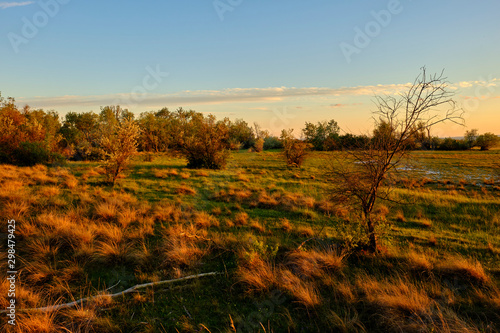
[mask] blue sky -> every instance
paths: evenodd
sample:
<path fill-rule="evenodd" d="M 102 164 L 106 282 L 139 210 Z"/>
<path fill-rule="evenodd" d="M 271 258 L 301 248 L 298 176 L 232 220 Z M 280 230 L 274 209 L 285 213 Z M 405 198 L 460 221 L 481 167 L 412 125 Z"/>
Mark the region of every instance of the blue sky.
<path fill-rule="evenodd" d="M 167 106 L 172 109 L 181 106 L 199 111 L 257 122 L 274 132 L 286 127 L 300 129 L 305 121 L 336 119 L 344 130 L 363 132 L 371 128 L 370 115 L 373 94 L 396 92 L 404 84 L 413 80 L 423 65 L 432 73 L 444 69 L 459 101 L 468 103 L 467 127 L 500 133 L 498 111 L 500 103 L 500 65 L 500 3 L 496 0 L 476 2 L 456 0 L 432 1 L 390 0 L 386 1 L 268 0 L 111 1 L 44 0 L 40 1 L 0 1 L 0 62 L 4 64 L 0 76 L 0 90 L 3 96 L 14 96 L 19 103 L 58 111 L 62 114 L 68 111 L 98 111 L 100 106 L 119 103 L 138 113 Z M 440 135 L 461 135 L 465 129 L 448 126 L 437 130 Z M 371 34 L 361 44 L 356 42 L 356 28 Z M 340 45 L 348 45 L 358 49 L 346 58 Z M 34 24 L 37 31 L 28 31 L 26 25 Z M 373 12 L 382 15 L 383 20 L 376 21 Z M 150 73 L 157 72 L 156 79 Z"/>

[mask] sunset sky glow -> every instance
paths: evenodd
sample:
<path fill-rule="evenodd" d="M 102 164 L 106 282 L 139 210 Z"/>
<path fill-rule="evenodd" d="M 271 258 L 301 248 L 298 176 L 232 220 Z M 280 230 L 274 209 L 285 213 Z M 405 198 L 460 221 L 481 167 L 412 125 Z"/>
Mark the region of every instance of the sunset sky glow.
<path fill-rule="evenodd" d="M 385 1 L 269 0 L 107 1 L 41 0 L 0 2 L 0 60 L 3 66 L 0 76 L 0 90 L 3 97 L 14 96 L 18 104 L 58 111 L 62 115 L 69 111 L 99 111 L 100 106 L 119 104 L 137 114 L 166 107 L 172 110 L 182 107 L 233 119 L 242 118 L 250 123 L 255 121 L 275 134 L 283 128 L 301 129 L 305 122 L 335 119 L 345 132 L 366 133 L 372 126 L 370 112 L 374 110 L 373 96 L 402 92 L 425 65 L 430 74 L 444 70 L 457 101 L 466 110 L 466 127 L 500 134 L 500 19 L 500 4 L 497 0 L 471 1 L 389 0 Z M 436 128 L 436 136 L 460 136 L 466 131 L 463 127 L 449 125 Z"/>

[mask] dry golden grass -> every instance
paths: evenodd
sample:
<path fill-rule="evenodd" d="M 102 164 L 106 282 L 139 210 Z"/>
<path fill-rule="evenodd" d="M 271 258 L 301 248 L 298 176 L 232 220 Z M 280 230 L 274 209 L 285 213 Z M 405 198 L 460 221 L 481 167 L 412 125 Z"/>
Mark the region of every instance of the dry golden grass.
<path fill-rule="evenodd" d="M 177 187 L 175 191 L 176 191 L 177 194 L 186 195 L 194 195 L 196 194 L 196 190 L 193 188 L 187 185 L 181 185 Z"/>
<path fill-rule="evenodd" d="M 396 213 L 395 218 L 397 222 L 406 222 L 406 219 L 404 215 L 403 211 L 400 210 Z"/>
<path fill-rule="evenodd" d="M 150 249 L 150 248 L 145 241 L 141 241 L 141 243 L 130 251 L 128 257 L 129 261 L 136 264 L 143 265 L 148 262 L 153 258 L 153 253 Z"/>
<path fill-rule="evenodd" d="M 60 274 L 59 275 L 59 276 L 63 281 L 68 282 L 75 280 L 77 280 L 85 277 L 85 272 L 84 268 L 78 261 L 74 260 L 66 262 L 68 266 L 62 269 Z"/>
<path fill-rule="evenodd" d="M 331 202 L 328 200 L 322 200 L 316 202 L 316 209 L 326 214 L 331 214 L 333 213 L 335 209 L 335 205 Z"/>
<path fill-rule="evenodd" d="M 357 299 L 356 296 L 354 288 L 350 283 L 341 281 L 343 282 L 338 282 L 335 286 L 336 293 L 345 301 L 352 303 Z"/>
<path fill-rule="evenodd" d="M 387 216 L 390 212 L 389 208 L 385 205 L 381 204 L 382 205 L 378 205 L 374 210 L 374 214 L 375 214 L 381 218 L 383 220 L 385 220 Z"/>
<path fill-rule="evenodd" d="M 93 326 L 97 319 L 97 315 L 95 309 L 87 307 L 81 307 L 81 306 L 75 309 L 69 309 L 64 312 L 64 316 L 66 320 L 64 322 L 64 326 L 68 328 L 72 332 L 84 332 L 93 330 Z"/>
<path fill-rule="evenodd" d="M 124 237 L 123 229 L 118 226 L 114 224 L 106 223 L 101 223 L 97 224 L 93 224 L 93 229 L 97 238 L 100 240 L 105 241 L 117 242 L 118 243 L 122 241 Z"/>
<path fill-rule="evenodd" d="M 87 174 L 88 176 L 93 177 L 98 176 L 102 174 L 102 169 L 98 168 L 93 168 L 91 169 L 87 172 Z"/>
<path fill-rule="evenodd" d="M 219 221 L 213 216 L 205 212 L 198 212 L 194 214 L 193 221 L 197 227 L 202 228 L 208 228 L 212 226 L 219 226 Z"/>
<path fill-rule="evenodd" d="M 8 180 L 4 182 L 3 182 L 0 187 L 0 198 L 15 201 L 24 199 L 27 195 L 27 190 L 24 186 L 24 182 L 17 180 Z"/>
<path fill-rule="evenodd" d="M 198 177 L 209 177 L 209 173 L 207 171 L 203 170 L 197 170 L 195 174 Z"/>
<path fill-rule="evenodd" d="M 169 174 L 169 171 L 165 169 L 153 169 L 152 171 L 154 176 L 157 178 L 168 178 Z"/>
<path fill-rule="evenodd" d="M 462 278 L 466 278 L 476 283 L 479 283 L 484 285 L 489 284 L 490 280 L 483 267 L 479 261 L 475 260 L 469 260 L 463 257 L 457 256 L 450 256 L 445 258 L 436 265 L 435 270 L 440 274 L 457 276 Z"/>
<path fill-rule="evenodd" d="M 414 251 L 411 251 L 407 256 L 408 263 L 410 270 L 421 272 L 423 271 L 428 272 L 432 270 L 433 266 L 432 262 L 429 259 L 426 255 L 422 253 L 418 253 Z"/>
<path fill-rule="evenodd" d="M 433 221 L 427 218 L 421 218 L 419 219 L 414 221 L 414 223 L 424 228 L 431 228 L 433 223 L 431 222 Z"/>
<path fill-rule="evenodd" d="M 279 224 L 280 229 L 281 229 L 286 232 L 290 232 L 293 228 L 289 220 L 285 218 L 281 218 Z"/>
<path fill-rule="evenodd" d="M 42 284 L 50 282 L 57 274 L 58 270 L 54 268 L 52 264 L 50 263 L 37 262 L 33 262 L 26 266 L 26 275 L 25 277 L 28 282 L 34 285 Z"/>
<path fill-rule="evenodd" d="M 169 169 L 167 170 L 168 174 L 168 175 L 175 176 L 176 176 L 180 173 L 175 169 Z"/>
<path fill-rule="evenodd" d="M 27 238 L 39 233 L 40 229 L 35 221 L 28 219 L 30 220 L 26 220 L 21 224 L 17 226 L 17 234 L 19 235 Z"/>
<path fill-rule="evenodd" d="M 46 173 L 42 172 L 34 171 L 30 178 L 30 179 L 40 185 L 49 184 L 57 184 L 58 182 L 59 181 L 55 178 L 48 176 Z"/>
<path fill-rule="evenodd" d="M 241 202 L 246 199 L 247 199 L 252 196 L 252 192 L 250 190 L 240 189 L 239 189 L 232 192 L 234 197 L 237 200 L 235 201 Z M 231 194 L 231 191 L 228 193 Z"/>
<path fill-rule="evenodd" d="M 250 180 L 247 175 L 243 174 L 244 173 L 241 173 L 237 174 L 237 175 L 236 179 L 241 182 L 250 182 Z"/>
<path fill-rule="evenodd" d="M 258 292 L 267 291 L 275 285 L 276 279 L 274 269 L 271 264 L 261 259 L 255 252 L 251 257 L 244 260 L 238 267 L 236 274 L 238 281 L 245 285 L 246 289 L 250 292 Z"/>
<path fill-rule="evenodd" d="M 211 211 L 212 214 L 216 216 L 218 216 L 222 214 L 222 209 L 219 207 L 214 207 Z"/>
<path fill-rule="evenodd" d="M 120 207 L 124 205 L 125 204 L 133 204 L 137 203 L 137 199 L 133 194 L 125 192 L 120 192 L 114 191 L 112 192 L 111 192 L 107 200 L 111 203 L 115 203 L 116 205 Z"/>
<path fill-rule="evenodd" d="M 489 252 L 494 255 L 500 255 L 500 249 L 495 247 L 493 244 L 489 243 L 488 243 L 487 247 L 486 247 Z"/>
<path fill-rule="evenodd" d="M 315 199 L 311 197 L 303 196 L 302 194 L 298 193 L 291 193 L 287 192 L 282 195 L 279 199 L 281 205 L 285 208 L 291 210 L 298 208 L 298 207 L 303 208 L 314 208 L 315 204 Z"/>
<path fill-rule="evenodd" d="M 234 220 L 235 225 L 240 226 L 246 225 L 248 223 L 249 217 L 247 213 L 243 212 L 240 212 L 235 215 Z"/>
<path fill-rule="evenodd" d="M 58 196 L 61 192 L 60 188 L 56 186 L 46 186 L 48 187 L 43 187 L 40 189 L 39 190 L 39 194 L 40 194 L 45 197 L 53 197 Z"/>
<path fill-rule="evenodd" d="M 16 200 L 17 201 L 11 201 L 7 202 L 3 210 L 3 216 L 5 216 L 11 219 L 13 218 L 15 219 L 19 219 L 23 217 L 28 213 L 30 208 L 30 204 L 28 202 L 21 200 L 20 201 Z"/>
<path fill-rule="evenodd" d="M 191 174 L 188 172 L 182 172 L 178 175 L 183 179 L 187 179 L 190 178 Z"/>
<path fill-rule="evenodd" d="M 27 287 L 28 286 L 18 285 L 20 286 L 16 286 L 16 303 L 23 308 L 30 308 L 38 306 L 42 300 L 42 296 Z M 3 294 L 7 296 L 7 293 Z"/>
<path fill-rule="evenodd" d="M 77 244 L 83 241 L 87 241 L 87 242 L 93 238 L 92 232 L 85 226 L 78 225 L 67 216 L 65 215 L 61 215 L 50 212 L 51 213 L 44 213 L 37 216 L 37 220 L 38 224 L 44 231 L 45 236 L 51 239 L 58 241 L 62 244 Z"/>
<path fill-rule="evenodd" d="M 65 332 L 64 328 L 60 325 L 56 323 L 57 312 L 19 312 L 16 317 L 16 321 L 17 325 L 12 332 L 27 333 L 44 333 Z"/>
<path fill-rule="evenodd" d="M 485 304 L 490 307 L 491 307 L 497 311 L 500 311 L 500 290 L 496 287 L 495 287 L 490 290 L 486 291 L 479 288 L 475 289 L 475 293 L 477 298 L 484 304 Z"/>
<path fill-rule="evenodd" d="M 295 232 L 302 237 L 312 237 L 314 234 L 314 230 L 309 226 L 300 226 L 296 228 Z"/>
<path fill-rule="evenodd" d="M 299 206 L 302 207 L 309 208 L 307 209 L 312 209 L 314 208 L 316 204 L 316 200 L 312 197 L 306 196 L 300 195 L 302 196 L 299 196 L 297 201 Z"/>
<path fill-rule="evenodd" d="M 180 221 L 182 216 L 182 212 L 180 208 L 171 203 L 165 202 L 163 202 L 159 204 L 154 208 L 153 216 L 157 221 L 166 222 L 174 222 L 176 223 Z"/>
<path fill-rule="evenodd" d="M 227 218 L 225 220 L 224 218 L 224 223 L 226 227 L 231 228 L 235 226 L 235 224 L 231 219 Z"/>
<path fill-rule="evenodd" d="M 260 233 L 264 233 L 266 230 L 266 229 L 259 221 L 255 220 L 251 220 L 249 225 L 251 229 L 252 229 Z"/>
<path fill-rule="evenodd" d="M 350 212 L 348 208 L 344 206 L 336 206 L 334 210 L 334 215 L 339 218 L 346 220 L 350 219 L 349 218 L 349 214 Z"/>
<path fill-rule="evenodd" d="M 131 245 L 124 242 L 118 242 L 113 240 L 109 241 L 104 241 L 96 243 L 96 250 L 93 255 L 93 260 L 103 263 L 112 264 L 123 263 L 129 261 L 129 254 L 131 250 Z"/>
<path fill-rule="evenodd" d="M 186 225 L 180 224 L 176 224 L 166 229 L 162 236 L 166 239 L 179 239 L 188 241 L 194 243 L 201 241 L 207 240 L 208 233 L 206 229 L 201 229 L 193 224 Z"/>
<path fill-rule="evenodd" d="M 321 300 L 319 294 L 317 290 L 312 282 L 307 282 L 303 281 L 295 275 L 290 271 L 286 269 L 281 269 L 278 271 L 279 281 L 279 285 L 286 290 L 296 298 L 298 302 L 307 307 L 314 307 L 320 304 Z"/>
<path fill-rule="evenodd" d="M 124 208 L 119 211 L 118 216 L 118 222 L 124 229 L 128 227 L 131 223 L 137 220 L 137 210 L 136 210 L 132 208 Z"/>
<path fill-rule="evenodd" d="M 37 260 L 35 261 L 41 260 L 45 262 L 51 262 L 55 258 L 58 253 L 60 248 L 60 244 L 53 244 L 49 239 L 37 238 L 29 238 L 25 244 L 26 248 L 32 259 Z"/>
<path fill-rule="evenodd" d="M 146 302 L 147 300 L 147 298 L 139 293 L 135 293 L 132 298 L 134 303 L 137 304 L 142 304 Z"/>
<path fill-rule="evenodd" d="M 234 201 L 238 202 L 242 202 L 248 199 L 252 196 L 253 192 L 247 189 L 238 188 L 230 187 L 229 188 L 220 190 L 213 196 L 218 200 L 228 202 Z"/>
<path fill-rule="evenodd" d="M 387 315 L 399 317 L 399 311 L 408 314 L 425 314 L 430 312 L 433 302 L 423 289 L 401 279 L 396 279 L 392 281 L 386 280 L 379 281 L 369 277 L 360 277 L 357 281 L 357 287 L 364 295 L 367 301 L 375 306 L 380 307 Z"/>
<path fill-rule="evenodd" d="M 66 169 L 61 169 L 55 174 L 58 176 L 62 178 L 62 185 L 69 189 L 73 189 L 77 187 L 79 183 L 77 178 Z"/>
<path fill-rule="evenodd" d="M 174 239 L 165 240 L 163 252 L 164 260 L 164 265 L 179 265 L 190 266 L 197 262 L 202 257 L 206 254 L 206 250 L 203 249 L 189 239 L 183 238 Z"/>
<path fill-rule="evenodd" d="M 303 278 L 319 277 L 326 271 L 333 271 L 337 272 L 341 270 L 344 264 L 343 265 L 344 254 L 332 249 L 320 251 L 312 250 L 308 251 L 304 250 L 297 250 L 288 254 L 287 258 L 286 265 L 292 269 L 294 273 Z"/>
<path fill-rule="evenodd" d="M 154 230 L 155 222 L 154 218 L 149 216 L 145 216 L 147 217 L 140 217 L 138 220 L 138 226 L 134 229 L 128 230 L 127 234 L 125 236 L 126 239 L 131 240 L 144 240 L 145 238 L 154 234 Z"/>
<path fill-rule="evenodd" d="M 261 207 L 265 207 L 269 208 L 277 206 L 279 203 L 276 196 L 272 196 L 267 193 L 267 192 L 263 190 L 263 191 L 260 192 L 257 198 L 258 206 Z"/>
<path fill-rule="evenodd" d="M 95 207 L 95 209 L 96 215 L 104 219 L 109 220 L 116 218 L 118 212 L 118 208 L 116 204 L 108 202 L 104 202 L 99 204 Z"/>
<path fill-rule="evenodd" d="M 296 208 L 292 209 L 292 211 L 298 214 L 302 217 L 306 219 L 310 220 L 318 218 L 318 214 L 314 211 L 310 209 L 306 208 Z"/>

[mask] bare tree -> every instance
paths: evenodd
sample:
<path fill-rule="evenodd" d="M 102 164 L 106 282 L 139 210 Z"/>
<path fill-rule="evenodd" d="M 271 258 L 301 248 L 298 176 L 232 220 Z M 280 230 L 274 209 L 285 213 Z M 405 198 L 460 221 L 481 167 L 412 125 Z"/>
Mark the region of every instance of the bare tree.
<path fill-rule="evenodd" d="M 371 214 L 378 199 L 390 200 L 389 191 L 392 183 L 391 176 L 403 159 L 409 157 L 409 147 L 417 131 L 424 129 L 428 130 L 436 124 L 448 121 L 463 125 L 463 111 L 457 107 L 445 77 L 441 74 L 428 75 L 424 67 L 421 72 L 412 85 L 408 85 L 408 90 L 395 96 L 375 96 L 375 102 L 377 109 L 373 113 L 375 128 L 374 135 L 366 146 L 354 150 L 344 151 L 334 157 L 331 170 L 335 178 L 335 184 L 333 192 L 333 200 L 350 203 L 361 208 L 362 220 L 365 224 L 370 250 L 376 253 L 378 244 L 377 240 L 376 223 Z"/>

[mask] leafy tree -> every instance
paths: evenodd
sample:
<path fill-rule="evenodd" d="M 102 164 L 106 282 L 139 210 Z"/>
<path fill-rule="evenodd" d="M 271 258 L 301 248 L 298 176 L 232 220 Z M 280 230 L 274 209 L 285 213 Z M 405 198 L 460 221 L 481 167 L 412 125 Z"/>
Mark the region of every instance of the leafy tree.
<path fill-rule="evenodd" d="M 478 146 L 483 150 L 489 150 L 494 147 L 498 146 L 500 143 L 500 138 L 496 135 L 492 133 L 489 132 L 478 136 L 477 141 L 477 146 Z"/>
<path fill-rule="evenodd" d="M 56 158 L 59 162 L 61 159 L 59 155 L 61 137 L 58 133 L 60 125 L 58 114 L 54 111 L 32 110 L 29 106 L 25 106 L 23 110 L 19 110 L 15 104 L 15 98 L 10 98 L 4 99 L 0 94 L 0 162 L 17 164 L 22 165 L 31 165 L 32 161 L 39 161 L 39 163 L 53 163 Z M 30 157 L 31 152 L 39 157 L 34 156 Z"/>
<path fill-rule="evenodd" d="M 281 141 L 278 137 L 274 136 L 270 136 L 264 139 L 264 144 L 263 148 L 264 150 L 277 149 L 282 149 L 283 147 L 283 145 Z"/>
<path fill-rule="evenodd" d="M 469 149 L 469 148 L 465 141 L 452 138 L 446 138 L 444 139 L 438 139 L 437 148 L 438 150 L 451 151 L 461 150 L 465 150 Z"/>
<path fill-rule="evenodd" d="M 99 127 L 99 115 L 93 112 L 87 112 L 81 113 L 69 112 L 66 115 L 62 126 L 59 131 L 62 135 L 64 144 L 67 148 L 75 151 L 73 157 L 79 160 L 97 160 L 102 158 L 98 145 L 100 145 L 98 141 L 100 136 Z"/>
<path fill-rule="evenodd" d="M 174 144 L 173 139 L 173 134 L 176 130 L 173 125 L 174 114 L 166 108 L 160 110 L 155 112 L 154 111 L 142 113 L 139 118 L 138 123 L 141 129 L 140 146 L 141 150 L 145 151 L 164 152 L 168 150 Z"/>
<path fill-rule="evenodd" d="M 322 122 L 318 122 L 316 125 L 312 123 L 308 122 L 305 123 L 305 127 L 302 131 L 305 137 L 306 142 L 311 143 L 315 149 L 320 151 L 333 149 L 338 143 L 339 135 L 340 128 L 335 120 L 331 120 L 328 122 L 324 121 Z"/>
<path fill-rule="evenodd" d="M 471 149 L 476 145 L 479 134 L 477 133 L 479 133 L 477 129 L 473 129 L 471 130 L 466 132 L 464 136 L 464 140 L 468 148 Z"/>
<path fill-rule="evenodd" d="M 229 127 L 229 133 L 230 141 L 236 144 L 238 143 L 242 145 L 242 148 L 247 149 L 253 147 L 255 143 L 255 135 L 251 127 L 246 122 L 241 119 L 237 119 L 233 122 L 230 122 Z"/>
<path fill-rule="evenodd" d="M 180 134 L 178 144 L 180 150 L 187 159 L 189 168 L 197 168 L 220 169 L 225 167 L 229 153 L 229 121 L 227 118 L 221 121 L 217 121 L 214 115 L 209 115 L 205 118 L 203 114 L 192 111 L 187 112 L 181 109 L 177 111 L 176 117 L 176 121 L 179 125 Z"/>
<path fill-rule="evenodd" d="M 392 124 L 388 121 L 382 119 L 376 123 L 376 126 L 373 132 L 373 138 L 372 136 L 373 145 L 379 148 L 379 149 L 386 150 L 393 146 L 396 140 L 396 136 L 397 134 L 395 129 Z M 407 138 L 411 140 L 411 137 Z"/>

